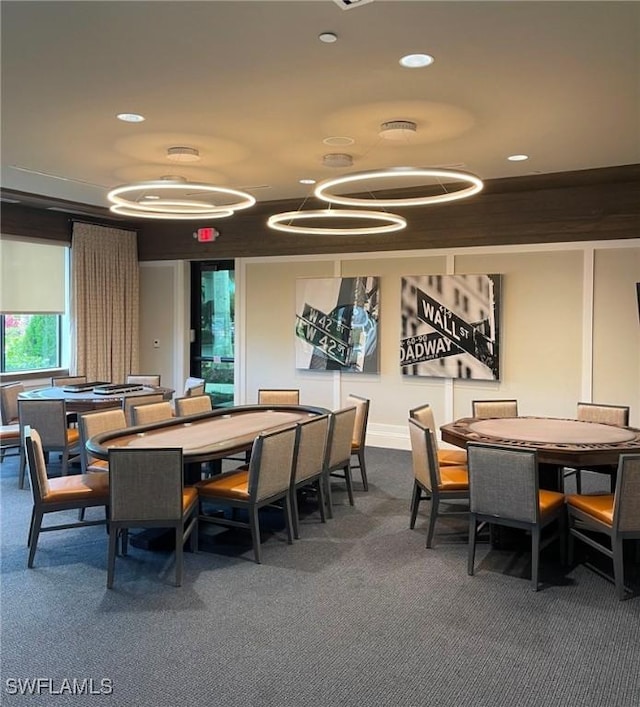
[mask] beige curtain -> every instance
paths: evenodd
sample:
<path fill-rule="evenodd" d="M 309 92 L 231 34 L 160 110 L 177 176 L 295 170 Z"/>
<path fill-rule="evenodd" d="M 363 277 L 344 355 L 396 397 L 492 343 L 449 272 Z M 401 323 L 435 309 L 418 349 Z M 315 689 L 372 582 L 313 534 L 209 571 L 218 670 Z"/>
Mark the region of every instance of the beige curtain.
<path fill-rule="evenodd" d="M 77 375 L 86 375 L 89 380 L 98 380 L 116 383 L 124 382 L 126 375 L 138 369 L 139 345 L 139 275 L 137 253 L 137 237 L 135 232 L 91 224 L 76 222 L 73 227 L 71 255 L 71 323 L 72 339 L 70 372 Z"/>

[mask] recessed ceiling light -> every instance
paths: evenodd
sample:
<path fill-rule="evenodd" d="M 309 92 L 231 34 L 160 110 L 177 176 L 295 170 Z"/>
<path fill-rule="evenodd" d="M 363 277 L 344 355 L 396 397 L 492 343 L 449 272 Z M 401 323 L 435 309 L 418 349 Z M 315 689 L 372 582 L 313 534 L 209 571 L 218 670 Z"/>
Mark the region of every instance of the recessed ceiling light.
<path fill-rule="evenodd" d="M 300 185 L 301 184 L 309 185 L 317 183 L 315 179 L 307 178 L 303 178 L 299 180 Z"/>
<path fill-rule="evenodd" d="M 530 158 L 529 157 L 529 156 L 525 154 L 516 154 L 506 157 L 510 161 L 518 162 L 516 161 L 524 161 Z"/>
<path fill-rule="evenodd" d="M 401 58 L 399 62 L 403 67 L 410 68 L 421 68 L 429 65 L 433 63 L 434 59 L 431 55 L 425 54 L 409 54 Z"/>
<path fill-rule="evenodd" d="M 121 113 L 116 116 L 120 121 L 129 122 L 133 123 L 142 122 L 146 119 L 141 114 L 128 113 Z"/>
<path fill-rule="evenodd" d="M 385 139 L 395 141 L 406 141 L 417 131 L 417 126 L 415 122 L 407 120 L 394 120 L 383 123 L 380 127 L 379 136 Z"/>
<path fill-rule="evenodd" d="M 353 159 L 350 154 L 340 153 L 331 153 L 323 156 L 322 162 L 324 166 L 335 168 L 351 167 L 353 163 Z"/>
<path fill-rule="evenodd" d="M 333 136 L 325 138 L 322 142 L 327 145 L 332 146 L 347 146 L 352 144 L 356 141 L 352 138 L 344 136 Z"/>
<path fill-rule="evenodd" d="M 336 34 L 332 32 L 322 32 L 318 37 L 321 42 L 326 43 L 332 43 L 336 42 L 338 38 Z"/>

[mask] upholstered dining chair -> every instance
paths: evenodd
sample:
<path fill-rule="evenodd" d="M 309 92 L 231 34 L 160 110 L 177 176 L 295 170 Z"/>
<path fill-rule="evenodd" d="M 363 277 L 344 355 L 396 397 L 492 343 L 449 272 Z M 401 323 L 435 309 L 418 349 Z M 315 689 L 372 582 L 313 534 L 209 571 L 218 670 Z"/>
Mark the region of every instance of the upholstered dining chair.
<path fill-rule="evenodd" d="M 360 470 L 362 481 L 364 491 L 368 491 L 368 480 L 366 471 L 365 454 L 365 450 L 367 427 L 370 404 L 370 400 L 366 398 L 353 394 L 349 394 L 346 399 L 346 406 L 356 406 L 356 418 L 354 423 L 354 427 L 352 441 L 352 457 L 355 457 L 356 462 L 351 464 L 352 471 L 356 469 Z"/>
<path fill-rule="evenodd" d="M 61 452 L 61 475 L 66 476 L 71 455 L 79 453 L 79 432 L 77 428 L 68 426 L 65 400 L 49 399 L 47 400 L 18 400 L 20 429 L 24 430 L 27 425 L 38 430 L 44 452 Z M 19 473 L 19 488 L 23 488 L 26 462 L 26 456 L 23 445 L 21 455 Z"/>
<path fill-rule="evenodd" d="M 465 450 L 459 449 L 449 449 L 439 448 L 437 443 L 438 437 L 438 432 L 433 411 L 430 404 L 424 404 L 409 410 L 409 417 L 415 419 L 424 426 L 430 428 L 433 434 L 433 440 L 436 445 L 436 453 L 439 466 L 465 466 L 467 462 L 467 455 Z"/>
<path fill-rule="evenodd" d="M 614 494 L 593 495 L 571 494 L 566 496 L 566 505 L 568 516 L 569 548 L 569 564 L 573 562 L 575 538 L 613 561 L 613 576 L 616 594 L 620 600 L 625 599 L 623 542 L 628 539 L 635 539 L 637 544 L 640 540 L 640 454 L 622 454 L 619 459 L 615 490 Z"/>
<path fill-rule="evenodd" d="M 0 460 L 4 460 L 5 452 L 9 450 L 15 451 L 19 454 L 21 445 L 20 428 L 18 422 L 10 425 L 0 425 Z"/>
<path fill-rule="evenodd" d="M 203 395 L 205 392 L 206 381 L 202 378 L 192 377 L 188 377 L 185 382 L 183 394 L 184 397 L 196 396 Z"/>
<path fill-rule="evenodd" d="M 148 393 L 150 394 L 138 395 L 132 395 L 124 396 L 122 402 L 122 408 L 128 426 L 134 426 L 132 410 L 134 406 L 139 406 L 151 403 L 157 403 L 165 401 L 162 393 Z"/>
<path fill-rule="evenodd" d="M 78 419 L 78 426 L 80 437 L 80 456 L 82 473 L 86 474 L 95 473 L 107 473 L 109 462 L 92 457 L 87 449 L 86 445 L 89 439 L 98 434 L 123 429 L 128 427 L 124 411 L 120 408 L 109 409 L 87 412 L 80 415 Z"/>
<path fill-rule="evenodd" d="M 223 473 L 197 483 L 200 510 L 198 515 L 201 522 L 231 527 L 250 528 L 255 561 L 259 565 L 262 559 L 259 514 L 259 508 L 281 502 L 284 514 L 288 544 L 293 543 L 291 498 L 290 489 L 299 431 L 299 426 L 290 426 L 273 432 L 260 434 L 254 442 L 248 467 L 243 467 Z M 232 508 L 233 518 L 205 514 L 205 506 L 209 503 L 219 504 Z M 238 508 L 248 512 L 248 521 L 238 520 L 235 512 Z"/>
<path fill-rule="evenodd" d="M 352 443 L 357 411 L 355 405 L 337 410 L 331 413 L 330 418 L 328 436 L 328 445 L 325 477 L 327 509 L 328 518 L 333 518 L 333 501 L 331 485 L 331 477 L 344 479 L 350 506 L 355 506 L 351 468 Z"/>
<path fill-rule="evenodd" d="M 211 397 L 208 395 L 200 395 L 198 396 L 189 396 L 175 399 L 174 403 L 175 407 L 176 415 L 180 417 L 202 413 L 204 413 L 212 411 L 212 406 Z"/>
<path fill-rule="evenodd" d="M 258 404 L 279 404 L 284 405 L 288 404 L 297 405 L 299 404 L 300 394 L 298 389 L 258 389 Z"/>
<path fill-rule="evenodd" d="M 42 441 L 36 429 L 26 425 L 23 431 L 25 453 L 28 463 L 33 499 L 33 506 L 28 537 L 28 567 L 32 568 L 40 534 L 44 532 L 102 524 L 106 523 L 106 508 L 109 502 L 107 477 L 92 477 L 82 474 L 48 479 Z M 105 520 L 99 520 L 70 522 L 42 527 L 44 514 L 70 510 L 83 510 L 90 507 L 105 507 Z"/>
<path fill-rule="evenodd" d="M 513 399 L 507 399 L 503 400 L 472 400 L 472 417 L 481 419 L 492 418 L 518 417 L 518 401 Z"/>
<path fill-rule="evenodd" d="M 161 375 L 159 374 L 128 374 L 126 378 L 126 384 L 134 384 L 146 386 L 151 387 L 160 387 Z"/>
<path fill-rule="evenodd" d="M 173 418 L 173 410 L 170 401 L 161 401 L 163 402 L 149 403 L 138 405 L 133 405 L 131 412 L 133 425 L 137 426 L 155 423 Z"/>
<path fill-rule="evenodd" d="M 198 494 L 193 486 L 183 487 L 183 457 L 181 449 L 168 448 L 142 449 L 112 448 L 109 452 L 109 535 L 107 588 L 113 587 L 118 544 L 123 557 L 127 555 L 128 545 L 128 531 L 132 528 L 173 528 L 175 533 L 175 586 L 181 586 L 183 575 L 183 545 L 189 538 L 192 551 L 197 551 L 198 535 Z"/>
<path fill-rule="evenodd" d="M 2 425 L 11 425 L 19 422 L 18 405 L 18 397 L 25 389 L 23 383 L 11 383 L 0 385 L 0 413 Z"/>
<path fill-rule="evenodd" d="M 577 404 L 576 420 L 627 427 L 629 423 L 630 408 L 627 406 L 581 402 Z M 569 468 L 564 468 L 564 479 L 575 474 L 576 490 L 578 494 L 582 493 L 582 472 L 586 471 L 609 475 L 611 494 L 614 490 L 616 482 L 617 464 L 600 466 L 588 466 L 577 469 Z"/>
<path fill-rule="evenodd" d="M 83 376 L 56 376 L 51 378 L 51 387 L 64 387 L 70 385 L 84 384 L 87 383 L 87 375 Z"/>
<path fill-rule="evenodd" d="M 300 519 L 298 509 L 297 494 L 298 490 L 304 487 L 314 487 L 318 496 L 318 504 L 321 522 L 326 522 L 325 472 L 330 415 L 326 414 L 312 417 L 299 424 L 299 436 L 291 484 L 291 501 L 294 538 L 299 539 Z"/>
<path fill-rule="evenodd" d="M 437 461 L 435 437 L 431 429 L 414 418 L 408 419 L 414 480 L 411 504 L 410 528 L 414 529 L 420 502 L 424 500 L 430 502 L 429 524 L 426 541 L 426 548 L 432 548 L 437 518 L 443 515 L 457 515 L 468 512 L 468 508 L 460 509 L 456 501 L 469 499 L 469 480 L 466 466 L 440 466 Z M 450 510 L 441 510 L 441 503 L 450 505 Z"/>
<path fill-rule="evenodd" d="M 468 456 L 470 507 L 468 564 L 468 575 L 474 575 L 476 541 L 479 524 L 494 524 L 523 529 L 531 534 L 531 587 L 536 592 L 539 587 L 539 560 L 541 550 L 554 541 L 559 542 L 561 558 L 564 564 L 564 530 L 565 524 L 564 495 L 559 492 L 542 489 L 538 487 L 538 463 L 535 449 L 521 448 L 517 449 L 476 443 L 470 443 L 467 448 Z M 542 530 L 555 522 L 555 531 L 542 540 Z"/>

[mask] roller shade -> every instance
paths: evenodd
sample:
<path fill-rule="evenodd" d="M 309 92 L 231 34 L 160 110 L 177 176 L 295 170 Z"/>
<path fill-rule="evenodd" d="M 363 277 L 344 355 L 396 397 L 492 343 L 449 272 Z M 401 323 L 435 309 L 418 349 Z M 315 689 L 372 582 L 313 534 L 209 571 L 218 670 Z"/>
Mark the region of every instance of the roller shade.
<path fill-rule="evenodd" d="M 0 286 L 0 310 L 2 314 L 37 314 L 41 313 L 62 314 L 66 309 L 65 286 L 65 276 L 67 247 L 62 245 L 20 241 L 7 239 L 3 237 L 0 242 L 1 279 Z"/>

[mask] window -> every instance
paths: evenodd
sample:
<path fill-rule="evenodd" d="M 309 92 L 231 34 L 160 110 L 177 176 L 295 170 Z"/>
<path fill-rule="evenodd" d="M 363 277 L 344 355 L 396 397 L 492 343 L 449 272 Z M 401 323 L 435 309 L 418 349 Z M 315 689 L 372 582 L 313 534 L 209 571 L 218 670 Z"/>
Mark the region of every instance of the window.
<path fill-rule="evenodd" d="M 2 372 L 8 373 L 56 368 L 60 367 L 60 348 L 61 316 L 54 314 L 6 314 L 0 316 L 2 349 Z"/>

